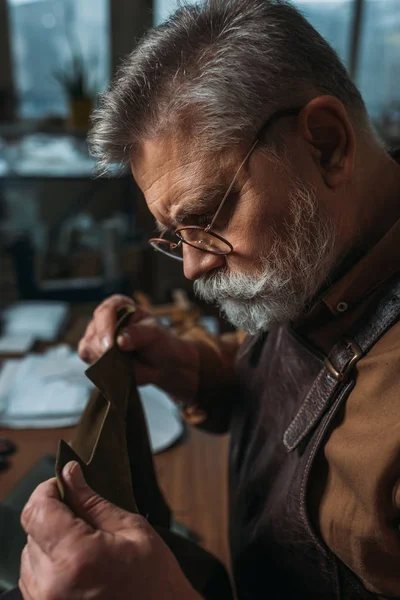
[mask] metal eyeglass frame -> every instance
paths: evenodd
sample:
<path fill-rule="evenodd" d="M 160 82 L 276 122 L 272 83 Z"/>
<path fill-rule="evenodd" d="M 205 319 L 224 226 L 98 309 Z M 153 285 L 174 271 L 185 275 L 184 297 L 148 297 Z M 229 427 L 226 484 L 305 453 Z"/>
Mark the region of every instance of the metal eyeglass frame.
<path fill-rule="evenodd" d="M 178 249 L 184 243 L 194 248 L 203 252 L 220 255 L 228 255 L 233 251 L 233 247 L 230 242 L 212 230 L 213 226 L 225 203 L 243 167 L 258 144 L 260 143 L 262 136 L 271 125 L 277 120 L 284 117 L 295 116 L 299 114 L 303 107 L 295 107 L 291 108 L 281 109 L 271 115 L 262 126 L 256 138 L 247 154 L 239 166 L 214 215 L 210 223 L 204 227 L 195 225 L 182 226 L 176 229 L 172 234 L 177 236 L 179 240 L 178 242 L 161 237 L 159 238 L 151 238 L 147 241 L 157 250 L 176 260 L 183 261 L 183 257 L 162 250 L 155 244 L 162 243 L 168 243 L 171 249 Z M 211 249 L 202 248 L 184 239 L 179 233 L 186 230 L 197 231 L 202 231 L 222 241 L 228 248 L 226 251 L 214 251 Z"/>

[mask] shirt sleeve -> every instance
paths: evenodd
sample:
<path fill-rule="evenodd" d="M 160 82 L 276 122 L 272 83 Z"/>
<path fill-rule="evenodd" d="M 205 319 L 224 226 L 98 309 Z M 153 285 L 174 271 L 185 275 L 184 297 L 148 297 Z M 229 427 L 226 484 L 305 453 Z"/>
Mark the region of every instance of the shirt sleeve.
<path fill-rule="evenodd" d="M 346 403 L 337 417 L 331 434 L 316 464 L 318 471 L 312 479 L 320 489 L 316 511 L 320 533 L 328 546 L 359 578 L 367 590 L 379 596 L 400 597 L 400 367 L 400 323 L 396 323 L 358 364 L 356 384 Z"/>
<path fill-rule="evenodd" d="M 205 419 L 198 424 L 199 428 L 216 433 L 226 433 L 229 427 L 232 406 L 235 400 L 236 381 L 235 364 L 237 351 L 246 334 L 239 331 L 216 336 L 209 333 L 199 326 L 195 326 L 181 334 L 182 338 L 189 340 L 196 346 L 199 358 L 199 377 L 196 397 L 190 404 L 205 413 Z"/>

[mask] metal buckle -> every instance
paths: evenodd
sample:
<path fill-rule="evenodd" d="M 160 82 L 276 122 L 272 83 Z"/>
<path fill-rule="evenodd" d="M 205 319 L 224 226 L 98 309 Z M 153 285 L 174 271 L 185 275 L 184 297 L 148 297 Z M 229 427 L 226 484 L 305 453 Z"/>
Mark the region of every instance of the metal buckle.
<path fill-rule="evenodd" d="M 338 381 L 343 381 L 348 375 L 356 363 L 359 361 L 363 354 L 361 349 L 357 343 L 353 340 L 348 338 L 343 340 L 344 341 L 353 352 L 353 356 L 342 372 L 339 371 L 333 366 L 328 357 L 325 358 L 324 363 L 328 370 L 334 378 Z"/>

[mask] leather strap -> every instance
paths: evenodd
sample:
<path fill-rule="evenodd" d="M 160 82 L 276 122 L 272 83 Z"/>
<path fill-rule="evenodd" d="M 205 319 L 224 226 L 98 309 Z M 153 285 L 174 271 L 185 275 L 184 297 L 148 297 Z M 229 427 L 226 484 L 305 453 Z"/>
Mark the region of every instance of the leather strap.
<path fill-rule="evenodd" d="M 354 368 L 358 361 L 367 354 L 376 342 L 400 319 L 400 278 L 397 276 L 377 302 L 375 302 L 371 311 L 359 321 L 351 330 L 348 336 L 337 343 L 331 351 L 298 412 L 284 433 L 283 442 L 288 452 L 295 450 L 299 445 L 315 427 L 330 405 L 332 400 L 354 374 Z"/>

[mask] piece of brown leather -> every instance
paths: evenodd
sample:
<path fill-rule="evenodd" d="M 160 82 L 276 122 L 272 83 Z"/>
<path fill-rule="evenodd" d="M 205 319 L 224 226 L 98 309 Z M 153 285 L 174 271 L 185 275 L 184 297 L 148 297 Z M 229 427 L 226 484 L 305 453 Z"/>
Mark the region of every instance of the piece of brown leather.
<path fill-rule="evenodd" d="M 73 438 L 68 444 L 62 439 L 59 443 L 56 464 L 56 472 L 61 498 L 68 503 L 60 472 L 68 461 L 75 460 L 81 465 L 86 481 L 101 496 L 127 511 L 145 515 L 151 524 L 169 527 L 170 521 L 170 511 L 163 498 L 157 483 L 149 441 L 147 427 L 140 398 L 136 386 L 132 353 L 122 352 L 115 343 L 106 353 L 87 369 L 86 374 L 97 388 L 93 393 L 78 425 Z M 129 306 L 123 313 L 116 326 L 115 337 L 132 315 L 134 308 Z"/>
<path fill-rule="evenodd" d="M 197 591 L 207 600 L 229 600 L 233 598 L 229 577 L 223 565 L 213 556 L 195 544 L 169 530 L 171 513 L 158 485 L 153 463 L 146 423 L 140 398 L 136 386 L 132 354 L 121 351 L 115 344 L 95 363 L 85 373 L 98 388 L 92 395 L 72 440 L 68 443 L 60 439 L 56 462 L 56 475 L 61 497 L 68 505 L 68 496 L 62 480 L 62 469 L 70 460 L 76 460 L 81 466 L 87 483 L 100 495 L 114 504 L 130 512 L 142 514 L 151 523 L 176 557 L 184 573 Z M 135 307 L 127 307 L 116 326 L 114 343 L 119 330 L 127 323 Z"/>

